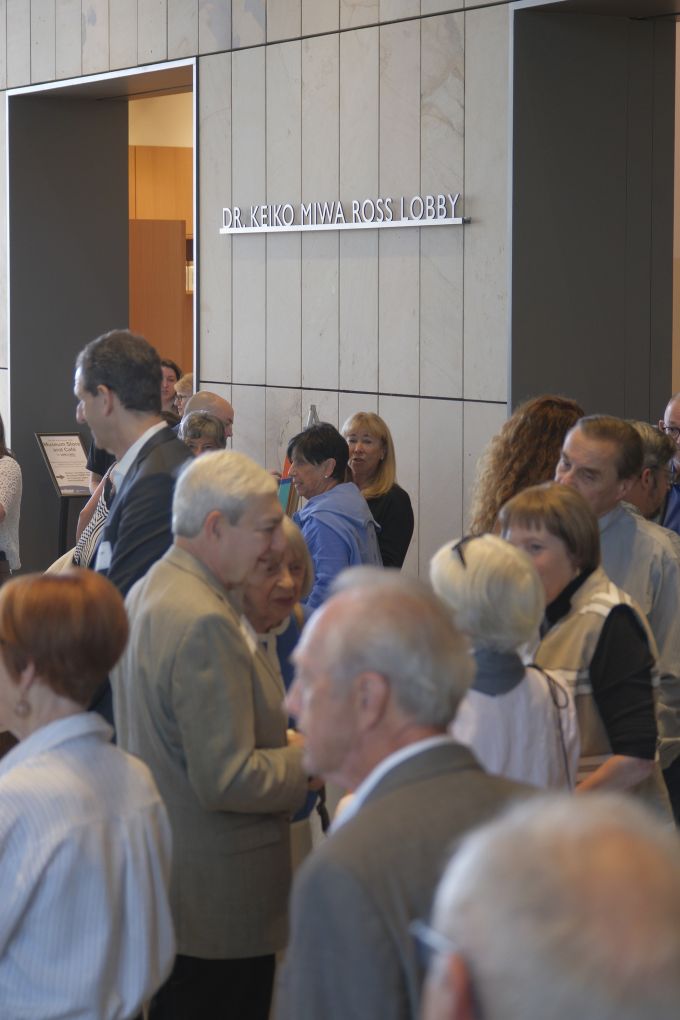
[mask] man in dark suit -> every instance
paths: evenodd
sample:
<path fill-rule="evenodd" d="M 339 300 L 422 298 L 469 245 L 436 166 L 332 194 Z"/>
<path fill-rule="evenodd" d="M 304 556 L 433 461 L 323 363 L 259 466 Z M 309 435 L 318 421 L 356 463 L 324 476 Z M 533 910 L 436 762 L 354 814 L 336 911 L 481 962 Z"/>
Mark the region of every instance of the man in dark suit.
<path fill-rule="evenodd" d="M 417 1018 L 423 974 L 409 929 L 410 921 L 428 916 L 435 889 L 454 840 L 496 812 L 513 797 L 526 794 L 526 788 L 484 773 L 471 753 L 448 736 L 446 730 L 472 677 L 473 666 L 466 642 L 434 595 L 414 579 L 372 568 L 354 568 L 340 576 L 341 589 L 311 619 L 293 656 L 297 674 L 286 703 L 305 737 L 304 764 L 309 774 L 321 775 L 354 792 L 353 797 L 335 821 L 330 838 L 307 858 L 293 885 L 290 941 L 278 994 L 278 1020 L 372 1020 L 379 1017 L 401 1020 Z"/>
<path fill-rule="evenodd" d="M 125 330 L 115 330 L 91 341 L 79 354 L 76 364 L 74 392 L 78 401 L 77 420 L 89 424 L 97 447 L 113 454 L 117 462 L 110 475 L 115 491 L 111 508 L 97 553 L 95 568 L 110 578 L 124 594 L 163 554 L 172 542 L 171 507 L 175 481 L 180 468 L 192 457 L 186 446 L 176 439 L 161 417 L 161 367 L 159 355 L 147 341 Z"/>
<path fill-rule="evenodd" d="M 157 352 L 146 340 L 125 330 L 115 330 L 93 340 L 79 354 L 76 363 L 74 391 L 78 402 L 76 419 L 89 425 L 97 446 L 113 454 L 117 462 L 110 475 L 114 491 L 108 516 L 97 551 L 94 568 L 105 575 L 125 594 L 167 550 L 172 542 L 171 509 L 176 476 L 191 454 L 187 447 L 177 439 L 161 417 L 161 363 Z M 107 686 L 93 706 L 111 721 L 110 690 Z"/>

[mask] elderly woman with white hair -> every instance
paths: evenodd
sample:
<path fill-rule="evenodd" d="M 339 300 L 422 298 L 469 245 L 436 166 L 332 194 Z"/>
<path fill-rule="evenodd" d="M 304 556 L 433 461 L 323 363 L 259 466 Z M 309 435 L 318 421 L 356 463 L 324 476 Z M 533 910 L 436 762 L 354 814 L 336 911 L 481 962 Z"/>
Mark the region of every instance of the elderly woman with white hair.
<path fill-rule="evenodd" d="M 579 757 L 579 739 L 574 701 L 568 689 L 545 671 L 522 663 L 518 649 L 535 637 L 546 606 L 541 580 L 529 557 L 498 536 L 469 537 L 441 548 L 431 560 L 430 577 L 436 593 L 453 611 L 457 625 L 470 637 L 477 669 L 474 682 L 462 702 L 450 729 L 453 737 L 472 749 L 487 771 L 544 788 L 573 788 Z"/>

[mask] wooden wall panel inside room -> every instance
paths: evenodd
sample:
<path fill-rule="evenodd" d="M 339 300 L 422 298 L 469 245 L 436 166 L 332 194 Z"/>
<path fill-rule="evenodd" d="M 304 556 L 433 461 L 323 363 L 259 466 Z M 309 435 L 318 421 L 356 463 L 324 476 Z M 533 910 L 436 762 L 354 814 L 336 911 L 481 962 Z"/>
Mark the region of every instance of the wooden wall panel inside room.
<path fill-rule="evenodd" d="M 129 320 L 131 329 L 147 338 L 156 348 L 162 357 L 174 359 L 186 371 L 191 371 L 192 359 L 192 297 L 186 294 L 185 255 L 185 224 L 183 220 L 163 220 L 133 219 L 129 221 L 130 253 L 129 263 L 130 271 L 129 287 L 130 301 Z"/>
<path fill-rule="evenodd" d="M 193 152 L 192 148 L 155 146 L 131 146 L 130 168 L 131 172 L 131 205 L 134 187 L 134 207 L 130 211 L 130 218 L 165 220 L 172 219 L 185 220 L 187 237 L 193 237 Z"/>

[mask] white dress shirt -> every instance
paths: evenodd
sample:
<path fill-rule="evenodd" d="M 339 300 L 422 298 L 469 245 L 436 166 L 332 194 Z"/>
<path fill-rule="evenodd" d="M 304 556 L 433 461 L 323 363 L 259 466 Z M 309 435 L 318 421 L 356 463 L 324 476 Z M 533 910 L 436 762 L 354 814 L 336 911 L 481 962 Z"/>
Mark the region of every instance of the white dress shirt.
<path fill-rule="evenodd" d="M 142 1002 L 158 988 L 172 967 L 175 946 L 167 893 L 170 862 L 170 830 L 164 807 L 147 767 L 110 743 L 111 729 L 99 715 L 84 712 L 49 724 L 35 732 L 0 760 L 0 1015 L 7 1020 L 123 1020 L 138 1015 Z"/>

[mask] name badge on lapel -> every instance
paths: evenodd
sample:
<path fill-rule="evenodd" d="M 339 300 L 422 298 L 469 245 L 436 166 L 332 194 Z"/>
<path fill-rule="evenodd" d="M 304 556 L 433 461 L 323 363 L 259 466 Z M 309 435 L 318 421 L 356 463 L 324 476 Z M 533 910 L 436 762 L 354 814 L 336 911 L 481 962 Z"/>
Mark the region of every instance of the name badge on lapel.
<path fill-rule="evenodd" d="M 95 563 L 95 571 L 104 571 L 109 569 L 112 561 L 112 549 L 110 541 L 101 541 L 98 547 Z"/>

